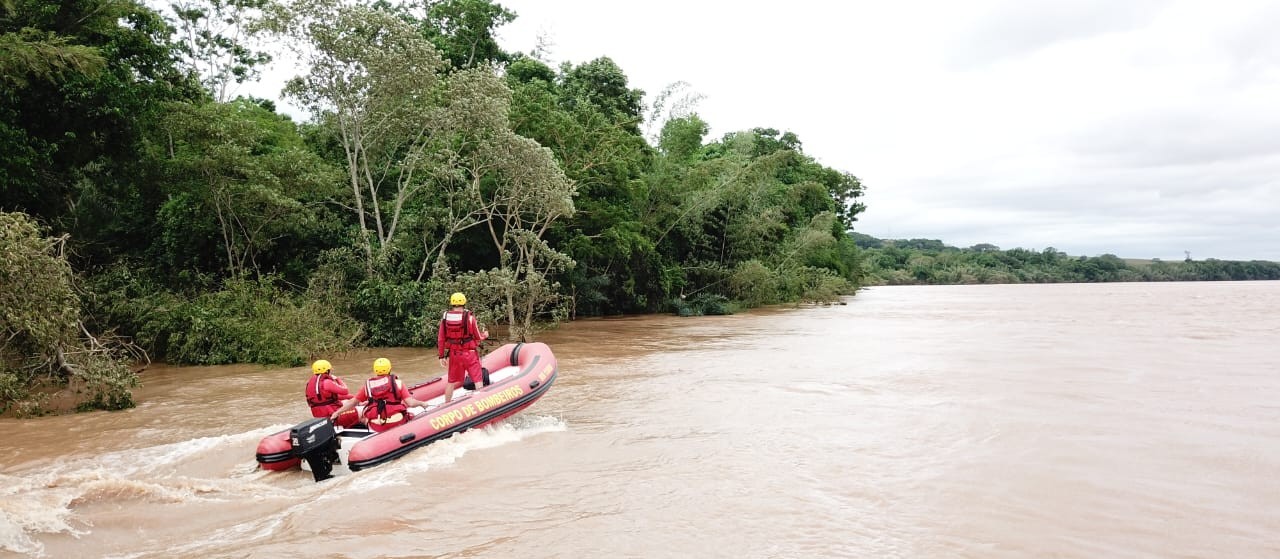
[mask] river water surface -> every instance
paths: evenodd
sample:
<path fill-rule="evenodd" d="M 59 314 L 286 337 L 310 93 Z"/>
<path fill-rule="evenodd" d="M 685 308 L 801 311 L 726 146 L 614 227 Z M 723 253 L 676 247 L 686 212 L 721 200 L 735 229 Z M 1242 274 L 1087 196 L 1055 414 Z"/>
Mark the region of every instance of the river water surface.
<path fill-rule="evenodd" d="M 253 453 L 260 438 L 308 417 L 301 393 L 310 371 L 242 366 L 148 369 L 134 410 L 0 422 L 0 557 L 564 557 L 840 557 L 1275 558 L 1280 550 L 1280 282 L 891 287 L 868 288 L 842 306 L 767 309 L 725 317 L 680 318 L 667 316 L 580 320 L 539 336 L 558 354 L 560 378 L 544 398 L 508 422 L 431 445 L 386 465 L 316 484 L 307 473 L 257 471 Z M 414 382 L 440 373 L 432 350 L 405 348 L 332 357 L 338 374 L 359 381 L 377 356 L 391 357 L 397 373 Z"/>

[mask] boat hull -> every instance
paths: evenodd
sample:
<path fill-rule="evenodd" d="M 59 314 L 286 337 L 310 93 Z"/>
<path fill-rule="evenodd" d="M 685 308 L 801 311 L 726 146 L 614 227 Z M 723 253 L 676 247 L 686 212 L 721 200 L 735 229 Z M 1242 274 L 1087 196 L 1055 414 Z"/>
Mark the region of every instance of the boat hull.
<path fill-rule="evenodd" d="M 558 371 L 557 362 L 549 347 L 539 342 L 503 345 L 482 358 L 482 366 L 490 372 L 494 380 L 491 385 L 470 391 L 456 390 L 454 400 L 445 405 L 442 401 L 445 383 L 440 376 L 408 388 L 415 399 L 437 404 L 415 414 L 411 421 L 382 432 L 344 441 L 343 446 L 350 445 L 346 463 L 352 472 L 369 468 L 403 456 L 414 450 L 465 431 L 480 428 L 510 416 L 531 405 L 543 396 L 555 381 Z M 260 467 L 267 470 L 287 470 L 301 467 L 301 457 L 294 454 L 290 438 L 290 428 L 264 437 L 258 446 L 256 455 Z"/>

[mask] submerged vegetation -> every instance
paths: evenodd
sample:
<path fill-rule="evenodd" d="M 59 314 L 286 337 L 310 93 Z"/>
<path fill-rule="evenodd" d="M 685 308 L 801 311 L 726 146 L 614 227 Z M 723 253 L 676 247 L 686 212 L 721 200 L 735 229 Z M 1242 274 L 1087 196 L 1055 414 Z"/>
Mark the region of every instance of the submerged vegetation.
<path fill-rule="evenodd" d="M 707 138 L 711 126 L 695 113 L 696 96 L 679 83 L 645 103 L 645 92 L 629 87 L 626 73 L 608 58 L 551 66 L 540 53 L 505 53 L 493 33 L 517 15 L 488 0 L 442 0 L 411 7 L 318 0 L 183 0 L 167 18 L 137 0 L 2 0 L 0 4 L 0 378 L 0 412 L 39 413 L 52 390 L 77 391 L 82 410 L 128 408 L 137 377 L 129 365 L 155 358 L 177 363 L 295 363 L 360 345 L 429 345 L 447 293 L 464 290 L 480 318 L 516 339 L 526 339 L 540 326 L 574 316 L 648 312 L 715 315 L 737 308 L 791 301 L 828 301 L 857 289 L 862 272 L 859 252 L 848 232 L 863 208 L 858 178 L 814 161 L 793 133 L 763 127 Z M 299 124 L 265 100 L 232 96 L 237 84 L 254 78 L 272 54 L 256 48 L 264 43 L 304 54 L 304 65 L 283 93 L 313 116 Z"/>

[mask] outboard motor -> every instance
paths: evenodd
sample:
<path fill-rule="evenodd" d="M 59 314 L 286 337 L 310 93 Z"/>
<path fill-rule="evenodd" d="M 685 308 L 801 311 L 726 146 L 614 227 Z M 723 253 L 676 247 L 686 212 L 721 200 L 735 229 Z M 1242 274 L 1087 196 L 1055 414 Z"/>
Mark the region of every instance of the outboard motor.
<path fill-rule="evenodd" d="M 335 431 L 335 427 L 329 418 L 325 417 L 310 420 L 295 426 L 290 430 L 291 451 L 293 455 L 306 460 L 312 471 L 314 478 L 318 482 L 332 477 L 332 465 L 339 461 L 338 449 L 340 444 Z"/>

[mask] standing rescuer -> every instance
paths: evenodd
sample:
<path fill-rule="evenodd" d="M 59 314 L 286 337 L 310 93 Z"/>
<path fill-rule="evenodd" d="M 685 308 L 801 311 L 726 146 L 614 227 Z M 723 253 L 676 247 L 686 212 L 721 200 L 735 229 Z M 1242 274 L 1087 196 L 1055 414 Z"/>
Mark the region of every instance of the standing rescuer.
<path fill-rule="evenodd" d="M 437 345 L 440 364 L 448 370 L 444 396 L 446 402 L 451 401 L 454 389 L 462 385 L 464 374 L 470 375 L 472 382 L 479 384 L 481 380 L 481 364 L 477 350 L 479 343 L 488 337 L 488 330 L 480 330 L 473 313 L 464 307 L 467 301 L 464 294 L 457 292 L 450 296 L 450 309 L 444 313 L 439 327 Z"/>
<path fill-rule="evenodd" d="M 305 398 L 311 409 L 312 417 L 325 417 L 330 416 L 341 407 L 344 401 L 354 398 L 341 378 L 332 374 L 332 364 L 328 361 L 320 358 L 311 365 L 313 376 L 308 380 L 305 390 Z M 334 417 L 335 424 L 344 428 L 351 427 L 359 423 L 359 414 L 353 409 Z"/>

